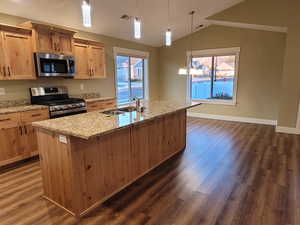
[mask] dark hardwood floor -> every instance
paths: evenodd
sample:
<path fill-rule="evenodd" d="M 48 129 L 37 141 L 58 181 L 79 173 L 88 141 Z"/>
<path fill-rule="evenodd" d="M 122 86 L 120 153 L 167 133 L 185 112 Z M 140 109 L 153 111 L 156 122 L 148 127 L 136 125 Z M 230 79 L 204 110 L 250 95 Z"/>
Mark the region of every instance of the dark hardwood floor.
<path fill-rule="evenodd" d="M 87 225 L 145 224 L 162 225 L 265 225 L 300 225 L 300 136 L 275 133 L 274 127 L 270 126 L 211 120 L 188 118 L 188 134 L 186 152 L 177 155 L 123 191 L 107 201 L 100 207 L 86 217 L 78 221 L 62 210 L 42 198 L 42 185 L 40 168 L 38 161 L 28 162 L 20 167 L 0 172 L 0 225 L 7 225 L 54 225 L 76 224 Z"/>

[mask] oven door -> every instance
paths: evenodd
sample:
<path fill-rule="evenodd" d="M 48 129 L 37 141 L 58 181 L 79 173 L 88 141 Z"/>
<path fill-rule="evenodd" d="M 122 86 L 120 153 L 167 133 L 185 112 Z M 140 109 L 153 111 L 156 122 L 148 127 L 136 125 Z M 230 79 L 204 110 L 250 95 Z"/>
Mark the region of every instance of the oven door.
<path fill-rule="evenodd" d="M 43 77 L 74 77 L 75 73 L 75 66 L 74 57 L 54 54 L 36 53 L 35 55 L 36 67 L 38 75 L 38 76 Z"/>

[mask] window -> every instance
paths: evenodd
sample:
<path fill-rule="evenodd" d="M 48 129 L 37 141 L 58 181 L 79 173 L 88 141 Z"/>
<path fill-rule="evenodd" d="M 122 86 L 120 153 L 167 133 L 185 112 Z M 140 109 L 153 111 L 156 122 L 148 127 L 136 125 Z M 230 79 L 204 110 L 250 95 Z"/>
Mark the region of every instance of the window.
<path fill-rule="evenodd" d="M 123 104 L 131 102 L 135 98 L 140 98 L 144 99 L 147 95 L 146 90 L 146 80 L 147 59 L 141 55 L 141 57 L 137 56 L 125 55 L 124 52 L 116 52 L 116 88 L 118 104 Z"/>
<path fill-rule="evenodd" d="M 199 75 L 191 75 L 190 78 L 189 90 L 190 98 L 193 100 L 206 101 L 204 102 L 216 103 L 235 104 L 236 100 L 236 90 L 239 53 L 239 48 L 231 48 L 229 49 L 221 49 L 211 50 L 197 51 L 193 54 L 192 63 L 193 67 L 199 69 L 202 73 Z"/>

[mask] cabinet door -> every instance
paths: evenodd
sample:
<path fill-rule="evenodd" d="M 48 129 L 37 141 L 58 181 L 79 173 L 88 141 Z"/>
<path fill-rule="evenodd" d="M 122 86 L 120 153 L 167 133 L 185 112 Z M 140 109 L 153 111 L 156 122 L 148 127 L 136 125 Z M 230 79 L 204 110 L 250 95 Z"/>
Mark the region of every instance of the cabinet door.
<path fill-rule="evenodd" d="M 35 130 L 31 124 L 32 124 L 32 122 L 40 121 L 49 119 L 49 114 L 48 109 L 44 109 L 42 110 L 35 110 L 21 113 L 21 119 L 22 127 L 24 130 L 24 134 L 23 132 L 24 138 L 24 158 L 27 158 L 33 156 L 38 155 L 38 150 L 37 139 Z"/>
<path fill-rule="evenodd" d="M 32 41 L 31 36 L 13 33 L 4 32 L 3 35 L 4 57 L 5 59 L 7 79 L 36 79 L 33 60 Z"/>
<path fill-rule="evenodd" d="M 23 159 L 24 146 L 23 143 L 23 137 L 21 134 L 21 127 L 11 127 L 13 128 L 8 128 L 0 129 L 0 166 L 1 166 L 18 161 Z"/>
<path fill-rule="evenodd" d="M 1 32 L 0 45 L 0 80 L 6 79 L 5 78 L 6 74 L 5 67 L 4 55 L 3 48 L 3 43 L 2 45 L 3 41 L 2 34 Z"/>
<path fill-rule="evenodd" d="M 36 50 L 37 52 L 50 53 L 55 53 L 55 49 L 54 42 L 55 37 L 53 32 L 45 29 L 37 29 L 36 32 Z"/>
<path fill-rule="evenodd" d="M 23 130 L 22 132 L 20 125 L 19 127 L 20 118 L 20 114 L 18 113 L 10 113 L 12 114 L 8 114 L 0 115 L 0 166 L 2 166 L 22 159 L 22 155 L 24 150 L 23 145 L 23 136 L 22 138 Z"/>
<path fill-rule="evenodd" d="M 106 77 L 105 60 L 105 51 L 104 47 L 94 46 L 90 46 L 90 59 L 92 66 L 92 77 L 95 78 L 104 78 Z"/>
<path fill-rule="evenodd" d="M 24 158 L 31 157 L 37 155 L 38 155 L 38 147 L 36 134 L 35 130 L 32 125 L 27 125 L 23 126 L 25 132 L 24 149 L 24 154 L 23 152 Z"/>
<path fill-rule="evenodd" d="M 89 46 L 87 45 L 74 43 L 74 54 L 76 62 L 75 61 L 76 69 L 76 74 L 75 78 L 78 79 L 90 79 L 91 77 L 91 72 L 89 62 Z"/>
<path fill-rule="evenodd" d="M 73 55 L 73 50 L 72 45 L 73 47 L 73 39 L 72 35 L 60 33 L 56 33 L 56 51 L 60 54 L 69 55 Z"/>

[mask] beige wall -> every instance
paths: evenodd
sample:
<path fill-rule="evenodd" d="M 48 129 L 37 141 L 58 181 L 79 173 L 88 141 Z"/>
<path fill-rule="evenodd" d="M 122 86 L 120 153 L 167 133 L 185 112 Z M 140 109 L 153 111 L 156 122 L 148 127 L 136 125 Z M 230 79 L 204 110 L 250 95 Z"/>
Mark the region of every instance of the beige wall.
<path fill-rule="evenodd" d="M 7 94 L 4 96 L 0 96 L 0 100 L 29 98 L 29 87 L 42 85 L 67 85 L 71 94 L 77 94 L 89 92 L 99 92 L 103 96 L 115 96 L 114 77 L 114 70 L 113 47 L 119 47 L 146 51 L 150 53 L 149 64 L 149 94 L 150 98 L 154 99 L 158 98 L 158 69 L 157 71 L 158 63 L 158 49 L 148 46 L 101 35 L 83 32 L 79 32 L 76 36 L 96 40 L 104 43 L 106 47 L 107 75 L 107 79 L 93 80 L 75 80 L 54 78 L 52 79 L 40 78 L 35 81 L 0 81 L 0 87 L 5 87 Z M 25 21 L 27 21 L 27 19 L 0 14 L 0 23 L 4 23 L 12 25 L 16 25 Z M 81 91 L 80 88 L 80 84 L 84 84 L 85 90 Z"/>
<path fill-rule="evenodd" d="M 288 30 L 284 60 L 284 65 L 283 74 L 280 92 L 280 102 L 278 120 L 278 125 L 288 127 L 296 127 L 297 116 L 298 112 L 298 106 L 300 99 L 300 82 L 299 61 L 298 63 L 300 44 L 300 1 L 296 0 L 288 0 L 284 1 L 280 0 L 247 0 L 231 8 L 213 16 L 209 19 L 237 22 L 242 22 L 246 23 L 276 26 L 286 26 Z"/>
<path fill-rule="evenodd" d="M 277 120 L 279 101 L 280 95 L 279 91 L 282 72 L 286 34 L 271 32 L 225 27 L 221 26 L 211 26 L 193 34 L 193 48 L 196 50 L 232 47 L 241 47 L 238 79 L 237 100 L 237 106 L 232 106 L 205 104 L 191 110 L 195 112 L 224 115 L 246 117 L 250 117 L 262 119 Z M 178 76 L 177 73 L 179 67 L 185 65 L 186 55 L 186 50 L 189 37 L 186 37 L 175 42 L 171 48 L 164 47 L 160 49 L 160 55 L 161 95 L 162 98 L 171 98 L 184 99 L 186 96 L 186 77 Z"/>

